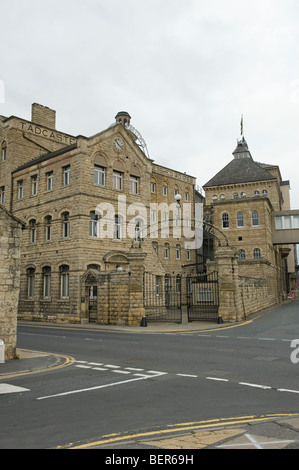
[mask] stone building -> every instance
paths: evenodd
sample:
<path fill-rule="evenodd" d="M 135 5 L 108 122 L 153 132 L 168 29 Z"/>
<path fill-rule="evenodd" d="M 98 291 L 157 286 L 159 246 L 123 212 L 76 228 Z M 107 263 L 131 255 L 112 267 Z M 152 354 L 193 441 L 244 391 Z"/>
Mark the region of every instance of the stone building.
<path fill-rule="evenodd" d="M 18 308 L 20 281 L 20 265 L 21 251 L 22 231 L 24 224 L 18 219 L 11 214 L 0 204 L 0 340 L 4 341 L 5 360 L 14 358 L 16 353 L 17 312 Z"/>
<path fill-rule="evenodd" d="M 33 103 L 31 120 L 0 116 L 0 143 L 1 147 L 0 178 L 1 203 L 13 214 L 26 222 L 21 259 L 21 286 L 19 308 L 19 318 L 77 322 L 94 320 L 99 322 L 99 285 L 106 285 L 107 275 L 130 276 L 130 293 L 139 291 L 136 282 L 132 283 L 132 273 L 137 266 L 140 252 L 145 255 L 137 277 L 142 284 L 142 269 L 157 276 L 195 272 L 195 255 L 182 231 L 178 234 L 173 231 L 183 216 L 182 211 L 184 205 L 190 209 L 185 218 L 192 220 L 194 213 L 195 177 L 158 165 L 149 157 L 144 139 L 131 124 L 131 118 L 127 112 L 118 112 L 113 125 L 91 137 L 73 136 L 56 130 L 56 115 L 55 110 Z M 161 226 L 169 224 L 169 234 L 161 235 Z M 128 323 L 129 319 L 119 312 L 120 319 L 113 320 Z M 90 312 L 95 302 L 95 314 Z M 194 265 L 183 269 L 182 264 Z M 122 311 L 131 310 L 128 304 Z"/>
<path fill-rule="evenodd" d="M 243 136 L 233 153 L 234 158 L 229 163 L 204 185 L 206 199 L 205 204 L 205 214 L 226 237 L 229 246 L 234 247 L 238 260 L 238 273 L 240 277 L 240 285 L 244 284 L 243 295 L 248 308 L 251 303 L 255 305 L 255 310 L 280 302 L 285 298 L 290 288 L 288 271 L 290 275 L 294 270 L 294 257 L 293 246 L 275 244 L 274 239 L 275 228 L 273 221 L 273 214 L 283 210 L 289 209 L 289 182 L 282 179 L 278 166 L 254 162 L 246 141 Z M 245 295 L 251 290 L 252 294 L 251 298 Z M 258 291 L 261 293 L 260 300 L 257 296 Z"/>

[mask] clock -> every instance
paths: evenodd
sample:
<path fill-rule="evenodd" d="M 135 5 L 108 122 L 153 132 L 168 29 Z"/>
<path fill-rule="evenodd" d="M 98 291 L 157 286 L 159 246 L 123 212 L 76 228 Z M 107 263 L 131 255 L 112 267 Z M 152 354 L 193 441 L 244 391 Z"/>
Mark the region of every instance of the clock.
<path fill-rule="evenodd" d="M 114 146 L 117 151 L 121 151 L 124 147 L 122 140 L 120 138 L 116 138 L 114 141 Z"/>

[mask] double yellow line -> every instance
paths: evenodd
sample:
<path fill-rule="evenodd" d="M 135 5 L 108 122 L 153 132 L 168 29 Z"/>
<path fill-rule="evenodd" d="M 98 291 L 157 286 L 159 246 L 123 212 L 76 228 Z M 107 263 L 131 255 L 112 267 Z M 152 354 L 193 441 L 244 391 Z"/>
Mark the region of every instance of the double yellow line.
<path fill-rule="evenodd" d="M 85 449 L 114 443 L 118 443 L 122 441 L 129 441 L 133 439 L 140 439 L 156 437 L 168 435 L 173 437 L 173 433 L 193 431 L 194 430 L 200 430 L 209 428 L 213 429 L 216 428 L 249 423 L 273 420 L 282 418 L 298 416 L 295 412 L 294 414 L 268 414 L 257 416 L 248 416 L 238 417 L 207 420 L 205 421 L 199 421 L 169 425 L 166 429 L 142 433 L 128 435 L 112 434 L 104 436 L 99 440 L 81 444 L 77 443 L 71 443 L 67 445 L 56 447 L 58 448 Z"/>

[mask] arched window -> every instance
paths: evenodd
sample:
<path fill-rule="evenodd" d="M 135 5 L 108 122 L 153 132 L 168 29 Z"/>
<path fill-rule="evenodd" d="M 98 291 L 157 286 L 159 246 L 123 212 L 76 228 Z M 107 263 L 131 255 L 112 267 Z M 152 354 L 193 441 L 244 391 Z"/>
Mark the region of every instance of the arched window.
<path fill-rule="evenodd" d="M 69 216 L 69 212 L 64 212 L 62 215 L 62 234 L 63 238 L 69 238 L 70 234 L 70 227 Z"/>
<path fill-rule="evenodd" d="M 263 197 L 264 196 L 268 196 L 268 191 L 264 189 L 262 192 Z"/>
<path fill-rule="evenodd" d="M 237 215 L 237 226 L 238 228 L 243 227 L 244 227 L 244 219 L 243 214 L 242 212 L 238 212 Z"/>
<path fill-rule="evenodd" d="M 46 216 L 45 219 L 45 225 L 46 229 L 45 236 L 46 241 L 51 241 L 52 239 L 52 216 Z"/>
<path fill-rule="evenodd" d="M 140 219 L 136 219 L 135 230 L 135 241 L 140 241 L 143 237 L 143 221 Z"/>
<path fill-rule="evenodd" d="M 90 215 L 89 230 L 89 236 L 93 237 L 97 237 L 98 235 L 98 216 L 95 211 L 90 211 Z"/>
<path fill-rule="evenodd" d="M 32 298 L 34 297 L 35 279 L 35 270 L 34 268 L 30 268 L 28 269 L 27 270 L 27 292 L 28 298 Z"/>
<path fill-rule="evenodd" d="M 1 146 L 1 157 L 2 161 L 5 161 L 6 160 L 7 152 L 7 148 L 6 143 L 4 140 Z"/>
<path fill-rule="evenodd" d="M 152 246 L 156 254 L 158 254 L 158 243 L 156 242 L 152 242 Z"/>
<path fill-rule="evenodd" d="M 169 259 L 170 255 L 170 250 L 169 243 L 165 243 L 164 246 L 164 257 L 165 259 Z"/>
<path fill-rule="evenodd" d="M 224 213 L 223 215 L 222 213 L 222 228 L 229 228 L 229 217 L 228 213 Z"/>
<path fill-rule="evenodd" d="M 255 191 L 254 192 L 254 196 L 256 197 L 260 196 L 260 192 L 257 190 Z"/>
<path fill-rule="evenodd" d="M 178 261 L 181 257 L 181 248 L 180 244 L 177 244 L 176 247 L 176 258 Z"/>
<path fill-rule="evenodd" d="M 43 275 L 43 297 L 45 298 L 49 298 L 51 294 L 51 267 L 47 267 L 44 267 L 42 271 Z"/>
<path fill-rule="evenodd" d="M 246 198 L 246 193 L 245 192 L 241 192 L 241 198 Z"/>
<path fill-rule="evenodd" d="M 29 222 L 29 239 L 30 243 L 35 243 L 36 241 L 36 221 L 35 219 L 31 219 Z"/>
<path fill-rule="evenodd" d="M 245 249 L 244 251 L 244 249 L 240 249 L 239 252 L 239 259 L 243 259 L 242 260 L 246 259 Z"/>
<path fill-rule="evenodd" d="M 256 259 L 261 258 L 261 252 L 259 248 L 255 248 L 253 252 L 253 256 L 255 260 Z"/>
<path fill-rule="evenodd" d="M 238 199 L 238 193 L 234 193 L 233 195 L 233 199 Z"/>
<path fill-rule="evenodd" d="M 69 266 L 67 265 L 62 265 L 60 268 L 60 277 L 61 293 L 61 297 L 64 298 L 68 298 L 69 296 Z"/>

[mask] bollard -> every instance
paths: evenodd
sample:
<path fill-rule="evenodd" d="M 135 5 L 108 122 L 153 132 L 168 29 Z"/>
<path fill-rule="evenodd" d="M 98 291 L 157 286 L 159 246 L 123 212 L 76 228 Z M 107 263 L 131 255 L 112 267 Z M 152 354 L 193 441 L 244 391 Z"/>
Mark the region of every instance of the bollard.
<path fill-rule="evenodd" d="M 147 321 L 145 316 L 143 317 L 142 318 L 140 326 L 143 327 L 147 327 Z"/>
<path fill-rule="evenodd" d="M 0 364 L 3 363 L 5 363 L 5 345 L 3 340 L 0 340 Z"/>

